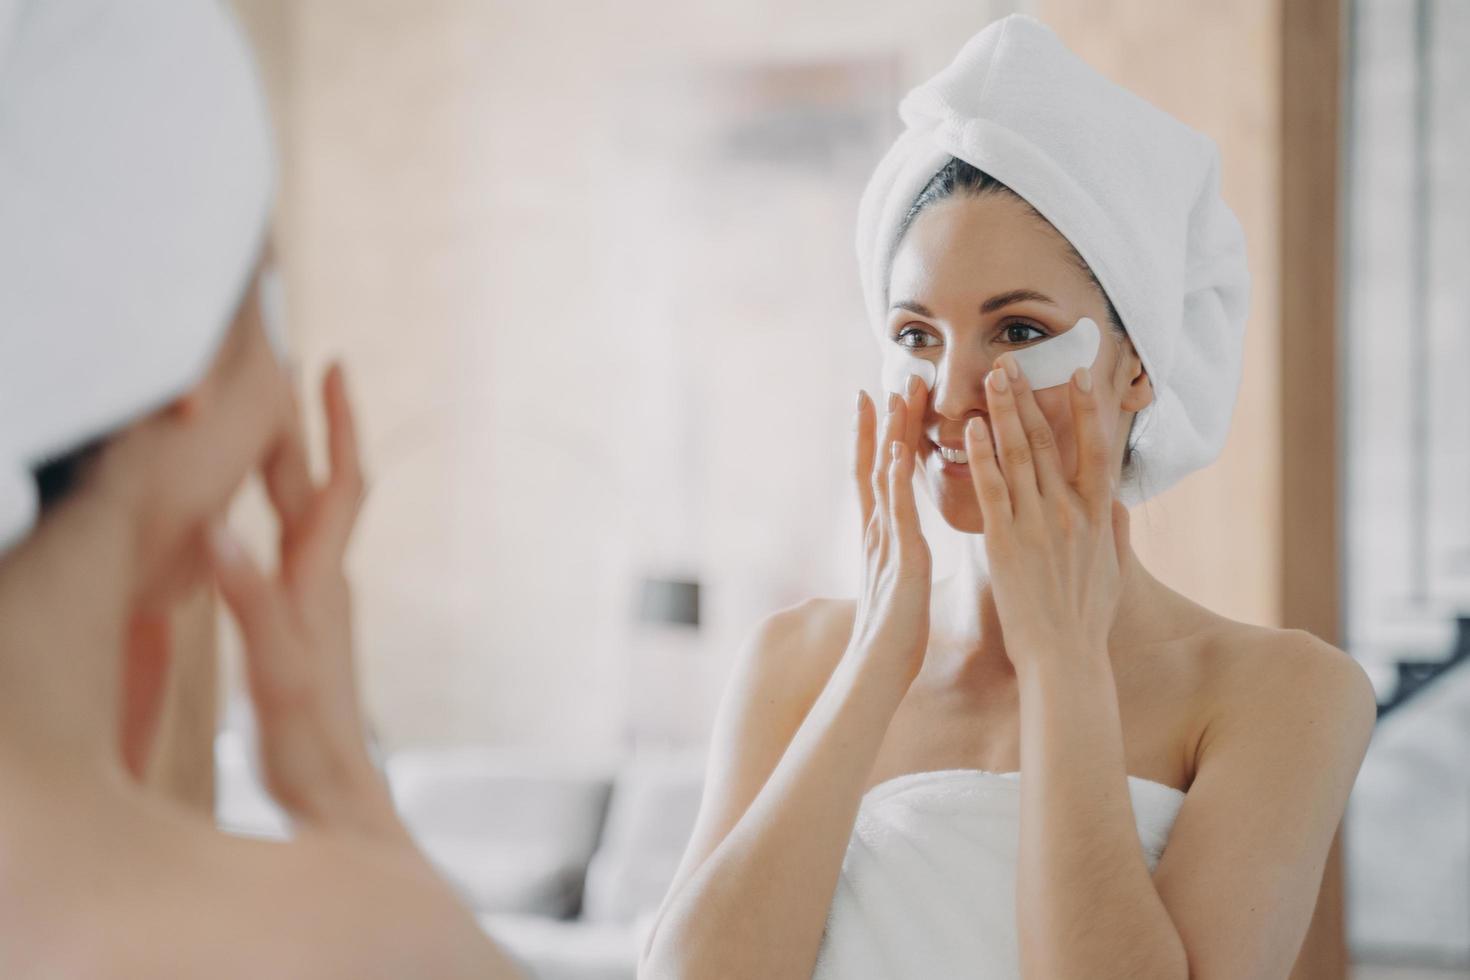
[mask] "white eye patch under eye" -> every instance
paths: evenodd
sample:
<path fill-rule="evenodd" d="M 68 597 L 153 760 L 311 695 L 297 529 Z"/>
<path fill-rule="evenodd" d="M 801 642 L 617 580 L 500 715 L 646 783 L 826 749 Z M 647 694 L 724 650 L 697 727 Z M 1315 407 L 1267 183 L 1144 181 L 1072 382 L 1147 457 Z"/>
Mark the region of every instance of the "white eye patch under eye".
<path fill-rule="evenodd" d="M 1066 384 L 1078 367 L 1092 367 L 1100 346 L 1100 330 L 1091 318 L 1083 317 L 1067 332 L 1013 353 L 1031 388 L 1040 389 Z M 904 394 L 908 376 L 919 375 L 929 391 L 933 391 L 937 377 L 937 370 L 934 362 L 916 356 L 894 344 L 885 355 L 883 366 L 883 385 L 885 391 Z"/>
<path fill-rule="evenodd" d="M 1091 367 L 1097 355 L 1100 344 L 1100 331 L 1092 319 L 1083 316 L 1068 332 L 1012 353 L 1032 389 L 1053 387 L 1067 383 L 1078 368 Z"/>
<path fill-rule="evenodd" d="M 933 391 L 937 375 L 936 365 L 931 361 L 915 356 L 897 345 L 892 345 L 885 355 L 883 366 L 883 386 L 885 391 L 902 395 L 906 394 L 907 380 L 912 375 L 917 375 L 924 383 L 928 392 Z"/>

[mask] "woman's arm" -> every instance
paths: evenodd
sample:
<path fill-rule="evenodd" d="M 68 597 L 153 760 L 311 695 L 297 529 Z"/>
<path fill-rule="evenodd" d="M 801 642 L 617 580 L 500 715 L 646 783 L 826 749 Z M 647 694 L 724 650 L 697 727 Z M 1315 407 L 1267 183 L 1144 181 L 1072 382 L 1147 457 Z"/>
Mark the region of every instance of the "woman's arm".
<path fill-rule="evenodd" d="M 267 492 L 281 522 L 279 567 L 268 575 L 222 526 L 211 537 L 215 579 L 242 635 L 247 679 L 259 730 L 260 750 L 267 787 L 292 820 L 297 840 L 280 853 L 294 873 L 265 876 L 265 903 L 314 936 L 306 962 L 370 964 L 373 975 L 522 980 L 518 966 L 481 930 L 470 912 L 417 848 L 397 814 L 386 781 L 376 769 L 367 750 L 354 672 L 350 590 L 343 563 L 365 490 L 351 408 L 341 370 L 333 366 L 322 388 L 328 426 L 329 476 L 319 485 L 311 478 L 295 418 L 263 466 Z M 300 968 L 300 975 L 350 975 L 341 967 Z M 273 957 L 290 948 L 281 929 L 282 943 L 260 950 Z M 310 908 L 314 914 L 299 920 L 300 908 Z"/>
<path fill-rule="evenodd" d="M 1017 908 L 1022 973 L 1029 977 L 1275 978 L 1288 975 L 1310 918 L 1328 849 L 1367 744 L 1375 713 L 1371 684 L 1353 660 L 1299 631 L 1264 656 L 1222 651 L 1256 669 L 1248 684 L 1226 696 L 1231 708 L 1207 727 L 1195 777 L 1154 879 L 1147 874 L 1132 813 L 1116 692 L 1106 645 L 1120 592 L 1121 557 L 1129 555 L 1128 512 L 1113 496 L 1108 470 L 1114 460 L 1085 368 L 1068 385 L 1079 459 L 1077 478 L 1065 480 L 1051 430 L 1019 372 L 993 372 L 988 380 L 993 437 L 974 422 L 966 440 L 986 528 L 986 545 L 1007 652 L 1016 667 L 1021 694 L 1022 825 Z M 1302 653 L 1302 637 L 1321 648 Z"/>
<path fill-rule="evenodd" d="M 1140 848 L 1127 782 L 1122 729 L 1107 643 L 1122 590 L 1122 569 L 1128 553 L 1128 513 L 1112 494 L 1113 454 L 1087 368 L 1078 370 L 1067 387 L 1076 441 L 1077 473 L 1065 474 L 1054 435 L 1013 355 L 1006 354 L 986 378 L 991 431 L 977 418 L 966 427 L 971 471 L 983 515 L 993 588 L 1007 653 L 1018 675 L 1021 734 L 1021 825 L 1017 879 L 1017 915 L 1020 962 L 1023 977 L 1186 978 L 1189 969 L 1185 949 L 1152 882 Z"/>
<path fill-rule="evenodd" d="M 333 365 L 324 380 L 322 395 L 327 422 L 329 473 L 319 486 L 310 473 L 301 425 L 294 408 L 261 468 L 267 493 L 279 521 L 279 566 L 272 575 L 259 566 L 223 524 L 216 528 L 211 540 L 215 577 L 222 597 L 241 630 L 246 680 L 258 725 L 259 747 L 266 788 L 298 826 L 412 845 L 407 832 L 398 817 L 385 779 L 376 771 L 368 751 L 355 674 L 350 585 L 345 570 L 345 557 L 366 492 L 352 411 L 341 367 Z"/>
<path fill-rule="evenodd" d="M 1190 978 L 1275 979 L 1290 974 L 1312 918 L 1328 854 L 1376 722 L 1376 701 L 1370 679 L 1351 657 L 1308 633 L 1288 630 L 1252 651 L 1235 651 L 1234 678 L 1220 712 L 1206 723 L 1199 752 L 1198 771 L 1152 879 L 1187 949 Z"/>
<path fill-rule="evenodd" d="M 203 586 L 163 616 L 134 618 L 125 654 L 122 747 L 126 766 L 143 784 L 212 821 L 214 817 L 214 739 L 217 720 L 217 680 L 216 608 L 212 588 Z"/>
<path fill-rule="evenodd" d="M 1152 881 L 1142 853 L 1127 781 L 1123 736 L 1113 676 L 1106 649 L 1060 651 L 1033 659 L 1018 672 L 1021 724 L 1021 818 L 1017 894 L 1018 936 L 1023 977 L 1151 978 L 1184 980 L 1189 976 L 1185 948 Z"/>
<path fill-rule="evenodd" d="M 898 446 L 870 484 L 863 479 L 864 460 L 872 459 L 875 423 L 870 404 L 860 403 L 857 454 L 869 560 L 853 633 L 836 667 L 782 753 L 760 721 L 781 698 L 781 674 L 809 653 L 792 647 L 804 632 L 777 621 L 770 623 L 747 652 L 741 673 L 723 705 L 700 824 L 644 950 L 639 977 L 688 979 L 742 977 L 807 980 L 813 971 L 834 889 L 861 798 L 886 730 L 921 663 L 927 638 L 929 554 L 919 534 L 912 490 L 913 450 L 919 427 L 907 425 L 908 410 L 926 396 L 921 384 L 910 390 L 909 405 L 891 403 L 878 447 Z M 759 759 L 772 760 L 780 759 L 761 773 Z"/>
<path fill-rule="evenodd" d="M 1289 974 L 1312 915 L 1328 850 L 1368 742 L 1376 712 L 1370 681 L 1350 658 L 1305 633 L 1293 632 L 1264 651 L 1220 651 L 1259 673 L 1244 688 L 1223 697 L 1229 704 L 1206 730 L 1195 777 L 1155 876 L 1143 861 L 1124 773 L 1123 744 L 1112 678 L 1105 655 L 1058 656 L 1040 661 L 1021 681 L 1023 783 L 1018 908 L 1023 965 L 1027 976 L 1158 977 L 1272 980 Z"/>
<path fill-rule="evenodd" d="M 648 941 L 639 977 L 687 980 L 741 976 L 806 979 L 811 976 L 830 904 L 862 793 L 885 732 L 909 682 L 864 651 L 849 648 L 767 779 L 721 838 L 691 841 L 690 855 L 698 862 L 675 881 Z M 780 644 L 752 652 L 765 667 L 752 667 L 753 675 L 775 679 L 769 665 L 780 655 Z M 751 698 L 730 729 L 750 731 L 760 708 Z M 730 813 L 731 787 L 710 786 L 705 803 L 724 798 L 720 811 Z M 716 746 L 715 754 L 735 760 L 746 754 L 740 746 Z"/>

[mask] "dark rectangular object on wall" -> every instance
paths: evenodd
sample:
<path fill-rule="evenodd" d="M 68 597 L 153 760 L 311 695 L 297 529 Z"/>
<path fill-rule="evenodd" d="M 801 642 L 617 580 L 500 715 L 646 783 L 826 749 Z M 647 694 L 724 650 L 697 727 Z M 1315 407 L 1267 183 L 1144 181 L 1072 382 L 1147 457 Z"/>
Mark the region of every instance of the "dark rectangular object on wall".
<path fill-rule="evenodd" d="M 644 578 L 641 583 L 637 616 L 638 622 L 691 627 L 696 629 L 700 624 L 700 584 L 696 581 L 672 579 Z"/>

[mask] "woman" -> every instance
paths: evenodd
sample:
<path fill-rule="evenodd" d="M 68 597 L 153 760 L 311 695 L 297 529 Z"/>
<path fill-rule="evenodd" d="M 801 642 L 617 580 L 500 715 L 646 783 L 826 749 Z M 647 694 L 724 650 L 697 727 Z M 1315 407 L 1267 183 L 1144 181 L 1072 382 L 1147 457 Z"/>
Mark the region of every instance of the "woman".
<path fill-rule="evenodd" d="M 43 0 L 0 7 L 0 277 L 0 727 L 0 973 L 7 977 L 509 977 L 517 975 L 412 844 L 366 751 L 352 673 L 349 598 L 341 564 L 363 492 L 351 414 L 341 371 L 331 370 L 324 385 L 331 475 L 312 478 L 269 313 L 269 258 L 262 256 L 271 202 L 271 152 L 264 108 L 243 42 L 217 4 L 145 0 Z M 267 783 L 299 831 L 289 844 L 224 837 L 205 815 L 138 782 L 157 720 L 157 661 L 133 651 L 155 652 L 175 601 L 214 577 L 241 628 Z M 221 525 L 234 491 L 252 471 L 262 474 L 281 526 L 279 571 L 267 577 Z"/>
<path fill-rule="evenodd" d="M 1327 853 L 1371 733 L 1376 708 L 1368 678 L 1350 657 L 1308 634 L 1237 623 L 1192 602 L 1150 574 L 1129 545 L 1127 508 L 1215 458 L 1223 442 L 1238 383 L 1247 290 L 1241 229 L 1219 197 L 1218 157 L 1208 140 L 1092 72 L 1036 20 L 1012 16 L 977 35 L 944 72 L 909 95 L 900 110 L 908 127 L 873 176 L 859 215 L 858 255 L 875 330 L 886 350 L 919 360 L 903 396 L 890 395 L 882 415 L 860 394 L 854 428 L 865 565 L 856 601 L 814 600 L 769 617 L 744 649 L 718 716 L 698 826 L 643 952 L 646 977 L 960 977 L 1286 977 L 1311 917 Z M 968 560 L 954 578 L 933 583 L 911 484 L 917 472 L 947 525 L 972 537 Z M 1054 387 L 1028 383 L 1025 353 L 1102 324 L 1098 346 Z"/>

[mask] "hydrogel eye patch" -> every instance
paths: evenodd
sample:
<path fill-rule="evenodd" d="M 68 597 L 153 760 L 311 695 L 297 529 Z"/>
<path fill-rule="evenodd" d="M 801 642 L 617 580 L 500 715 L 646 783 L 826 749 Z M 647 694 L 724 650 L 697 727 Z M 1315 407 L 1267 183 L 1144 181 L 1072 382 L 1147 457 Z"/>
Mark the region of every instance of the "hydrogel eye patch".
<path fill-rule="evenodd" d="M 1068 332 L 1012 353 L 1032 389 L 1040 389 L 1066 384 L 1077 369 L 1092 366 L 1100 347 L 1100 330 L 1092 319 L 1083 317 Z"/>
<path fill-rule="evenodd" d="M 891 349 L 885 354 L 883 366 L 883 390 L 901 395 L 906 394 L 907 379 L 912 375 L 917 375 L 924 382 L 927 391 L 933 392 L 938 370 L 933 362 L 919 357 L 896 345 L 891 345 Z"/>
<path fill-rule="evenodd" d="M 1089 317 L 1080 318 L 1070 331 L 1012 353 L 1033 390 L 1066 384 L 1078 367 L 1091 367 L 1099 351 L 1101 335 L 1096 323 Z M 919 375 L 929 391 L 933 391 L 937 376 L 935 363 L 917 356 L 893 344 L 884 356 L 883 373 L 884 390 L 902 395 L 909 375 Z"/>

